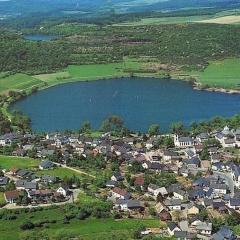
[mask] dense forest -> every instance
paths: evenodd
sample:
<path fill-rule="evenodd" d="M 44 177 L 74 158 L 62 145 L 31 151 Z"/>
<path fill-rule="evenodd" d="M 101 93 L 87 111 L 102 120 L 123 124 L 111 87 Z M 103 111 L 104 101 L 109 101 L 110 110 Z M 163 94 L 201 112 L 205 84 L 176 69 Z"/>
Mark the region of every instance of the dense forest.
<path fill-rule="evenodd" d="M 227 9 L 219 7 L 220 8 L 187 9 L 170 12 L 162 12 L 150 11 L 142 12 L 120 13 L 116 13 L 113 8 L 106 12 L 102 13 L 95 14 L 89 11 L 85 12 L 75 10 L 76 14 L 69 15 L 65 13 L 72 11 L 44 12 L 34 12 L 34 13 L 5 19 L 1 21 L 1 26 L 12 29 L 24 30 L 28 30 L 32 31 L 33 28 L 38 29 L 42 26 L 48 25 L 46 26 L 57 25 L 63 23 L 72 23 L 93 24 L 101 26 L 106 25 L 116 24 L 131 21 L 137 21 L 143 18 L 149 18 L 172 17 L 179 17 L 202 16 L 206 16 L 204 15 L 213 16 L 217 13 Z M 231 8 L 228 9 L 231 10 Z"/>
<path fill-rule="evenodd" d="M 126 56 L 140 58 L 144 56 L 157 59 L 159 62 L 171 65 L 191 69 L 201 69 L 205 67 L 210 60 L 224 59 L 230 57 L 239 57 L 240 53 L 240 27 L 236 25 L 193 24 L 164 25 L 134 26 L 130 27 L 85 25 L 75 23 L 73 24 L 65 24 L 50 26 L 41 30 L 41 33 L 54 34 L 62 37 L 55 41 L 43 42 L 26 41 L 21 34 L 10 33 L 3 29 L 0 33 L 0 72 L 9 71 L 31 73 L 35 73 L 52 72 L 65 67 L 70 64 L 84 64 L 103 63 L 120 62 Z"/>

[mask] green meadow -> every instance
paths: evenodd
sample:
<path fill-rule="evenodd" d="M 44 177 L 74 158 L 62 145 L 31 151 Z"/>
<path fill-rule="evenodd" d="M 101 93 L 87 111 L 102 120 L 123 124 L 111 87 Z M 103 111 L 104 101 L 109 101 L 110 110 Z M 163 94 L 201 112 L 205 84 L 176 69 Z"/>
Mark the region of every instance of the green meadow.
<path fill-rule="evenodd" d="M 55 73 L 43 74 L 31 76 L 24 74 L 17 74 L 6 77 L 4 77 L 4 73 L 0 74 L 0 93 L 1 93 L 11 90 L 29 90 L 33 87 L 36 86 L 41 89 L 49 86 L 53 86 L 66 83 L 81 81 L 88 81 L 108 78 L 121 77 L 126 77 L 131 75 L 130 72 L 138 76 L 147 77 L 161 77 L 161 74 L 157 73 L 144 73 L 144 69 L 146 69 L 146 59 L 132 59 L 126 58 L 123 62 L 117 63 L 102 64 L 82 65 L 71 65 L 62 71 L 60 71 Z M 186 74 L 197 78 L 199 82 L 206 86 L 207 85 L 213 87 L 231 88 L 235 89 L 240 87 L 240 59 L 235 58 L 233 59 L 228 59 L 221 61 L 210 62 L 208 67 L 204 71 L 187 73 Z M 171 76 L 179 78 L 182 74 L 174 73 Z M 151 63 L 157 63 L 157 60 L 151 59 Z"/>
<path fill-rule="evenodd" d="M 75 176 L 81 178 L 87 177 L 85 175 L 81 174 L 71 170 L 72 169 L 68 169 L 61 167 L 57 167 L 57 168 L 46 170 L 39 170 L 37 173 L 38 176 L 41 176 L 46 174 L 51 176 L 55 176 L 60 178 L 63 179 L 65 177 L 70 177 L 68 178 Z"/>
<path fill-rule="evenodd" d="M 18 219 L 10 220 L 0 219 L 0 233 L 1 239 L 13 240 L 22 239 L 28 239 L 28 236 L 43 234 L 44 236 L 49 235 L 51 239 L 72 239 L 77 236 L 83 239 L 89 240 L 102 239 L 112 239 L 108 237 L 116 235 L 128 237 L 125 239 L 132 239 L 131 236 L 135 230 L 139 229 L 139 226 L 152 227 L 160 227 L 160 221 L 157 219 L 141 220 L 143 219 L 126 219 L 122 220 L 106 219 L 99 219 L 77 220 L 78 219 L 71 220 L 69 224 L 64 224 L 65 210 L 59 207 L 54 208 L 46 209 L 39 211 L 21 211 L 17 210 L 10 215 L 15 215 Z M 27 221 L 30 221 L 36 223 L 43 221 L 48 221 L 52 223 L 46 223 L 43 227 L 33 230 L 28 230 L 24 231 L 20 229 L 21 224 Z M 12 230 L 14 225 L 14 231 Z"/>
<path fill-rule="evenodd" d="M 84 65 L 80 66 L 70 65 L 67 69 L 71 76 L 76 77 L 80 79 L 92 79 L 112 77 L 116 76 L 123 75 L 122 67 L 122 63 L 115 63 L 111 64 L 106 64 L 100 65 L 102 64 L 94 65 Z"/>
<path fill-rule="evenodd" d="M 11 90 L 17 90 L 15 91 L 24 90 L 29 90 L 33 87 L 42 87 L 44 84 L 45 83 L 40 80 L 28 75 L 20 73 L 18 73 L 13 75 L 8 76 L 0 75 L 0 93 L 3 92 Z"/>
<path fill-rule="evenodd" d="M 171 24 L 175 24 L 190 23 L 204 20 L 211 19 L 212 15 L 204 15 L 200 16 L 196 16 L 180 17 L 163 17 L 155 18 L 151 17 L 147 18 L 143 18 L 138 21 L 132 21 L 116 24 L 113 25 L 118 26 L 135 26 L 148 25 L 152 25 Z"/>
<path fill-rule="evenodd" d="M 0 206 L 2 206 L 6 204 L 5 197 L 4 198 L 4 193 L 2 192 L 0 192 Z"/>
<path fill-rule="evenodd" d="M 107 78 L 120 77 L 129 76 L 129 72 L 139 70 L 141 66 L 141 61 L 136 59 L 132 59 L 126 58 L 123 62 L 115 63 L 102 64 L 80 65 L 71 65 L 61 71 L 54 73 L 44 74 L 40 74 L 32 76 L 25 74 L 18 73 L 18 74 L 7 76 L 6 73 L 0 73 L 0 93 L 6 92 L 10 90 L 22 91 L 23 90 L 27 91 L 34 87 L 43 88 L 69 82 L 97 80 Z"/>
<path fill-rule="evenodd" d="M 196 73 L 197 78 L 200 83 L 204 85 L 207 85 L 213 87 L 234 88 L 232 89 L 240 88 L 240 59 L 226 59 L 228 60 L 211 62 L 207 68 L 202 72 Z"/>
<path fill-rule="evenodd" d="M 14 167 L 17 168 L 25 168 L 30 169 L 38 167 L 40 163 L 40 160 L 31 159 L 31 158 L 14 157 L 10 156 L 6 156 L 0 155 L 0 168 L 3 169 L 10 169 Z"/>
<path fill-rule="evenodd" d="M 70 65 L 63 71 L 55 73 L 35 75 L 34 77 L 44 82 L 49 86 L 52 86 L 64 83 L 80 81 L 88 81 L 109 78 L 129 76 L 129 71 L 134 71 L 138 70 L 141 66 L 141 62 L 136 59 L 125 59 L 123 62 L 117 63 L 100 64 L 82 65 Z"/>

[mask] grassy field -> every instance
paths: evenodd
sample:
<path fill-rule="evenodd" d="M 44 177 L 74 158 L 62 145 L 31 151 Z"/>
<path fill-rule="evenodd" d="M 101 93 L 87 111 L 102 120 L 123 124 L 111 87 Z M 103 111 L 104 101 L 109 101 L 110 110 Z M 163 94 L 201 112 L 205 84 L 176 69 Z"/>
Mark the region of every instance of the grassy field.
<path fill-rule="evenodd" d="M 92 80 L 115 77 L 130 76 L 125 70 L 138 70 L 142 64 L 138 60 L 134 59 L 125 59 L 123 62 L 119 63 L 100 64 L 94 65 L 70 65 L 63 71 L 47 74 L 42 74 L 31 76 L 24 74 L 19 73 L 11 76 L 6 76 L 6 73 L 0 73 L 0 93 L 6 92 L 10 90 L 14 90 L 18 91 L 25 90 L 25 91 L 29 90 L 33 87 L 36 86 L 40 88 L 43 88 L 47 86 L 52 86 L 64 83 L 79 81 Z"/>
<path fill-rule="evenodd" d="M 68 71 L 63 71 L 61 72 L 46 74 L 35 75 L 34 77 L 46 83 L 50 86 L 56 85 L 62 83 L 64 83 L 70 80 L 71 82 L 72 77 Z"/>
<path fill-rule="evenodd" d="M 28 158 L 12 157 L 8 156 L 4 156 L 0 155 L 0 168 L 3 169 L 9 169 L 13 167 L 20 168 L 27 168 L 29 169 L 34 168 L 39 166 L 40 160 L 37 160 Z"/>
<path fill-rule="evenodd" d="M 240 22 L 240 16 L 236 15 L 237 16 L 231 15 L 233 16 L 225 16 L 219 17 L 208 19 L 202 20 L 198 20 L 198 22 L 207 23 L 223 24 L 239 24 Z"/>
<path fill-rule="evenodd" d="M 64 214 L 64 209 L 60 208 L 53 209 L 46 209 L 42 211 L 32 212 L 21 212 L 20 214 L 16 214 L 17 218 L 16 220 L 0 220 L 0 233 L 1 239 L 5 239 L 12 240 L 20 239 L 24 236 L 34 235 L 36 230 L 37 235 L 42 232 L 49 235 L 51 237 L 59 237 L 55 239 L 69 239 L 62 236 L 78 236 L 82 239 L 90 240 L 93 239 L 109 239 L 109 235 L 114 235 L 116 234 L 121 235 L 125 234 L 129 237 L 126 239 L 131 239 L 131 235 L 139 226 L 154 227 L 160 227 L 160 221 L 156 219 L 146 220 L 135 220 L 131 219 L 121 220 L 117 221 L 112 219 L 100 219 L 78 220 L 74 219 L 68 224 L 63 224 Z M 48 228 L 38 228 L 34 231 L 22 231 L 19 226 L 28 219 L 34 223 L 44 220 L 56 220 L 56 223 L 52 223 L 48 224 Z"/>
<path fill-rule="evenodd" d="M 158 64 L 157 59 L 132 59 L 126 58 L 123 62 L 119 63 L 102 64 L 94 65 L 69 65 L 64 71 L 55 73 L 36 75 L 32 77 L 24 74 L 16 74 L 9 77 L 2 78 L 0 73 L 0 93 L 5 91 L 14 90 L 27 90 L 34 86 L 44 87 L 49 86 L 54 86 L 59 84 L 71 82 L 102 79 L 105 78 L 112 78 L 117 77 L 130 76 L 130 72 L 134 73 L 136 76 L 151 77 L 161 77 L 161 73 L 149 73 L 139 72 L 140 69 L 148 69 L 150 63 L 154 64 Z M 211 62 L 207 68 L 202 72 L 189 73 L 198 79 L 202 84 L 211 86 L 227 88 L 235 88 L 239 86 L 240 64 L 240 59 L 227 59 L 227 60 L 215 62 Z M 178 77 L 178 72 L 175 77 Z"/>
<path fill-rule="evenodd" d="M 13 75 L 6 77 L 0 77 L 0 93 L 5 92 L 11 90 L 29 90 L 33 87 L 35 86 L 39 87 L 43 86 L 44 83 L 40 80 L 25 74 L 18 73 L 18 74 Z"/>
<path fill-rule="evenodd" d="M 134 26 L 149 25 L 153 25 L 170 24 L 174 24 L 189 23 L 199 21 L 209 20 L 212 16 L 210 15 L 202 15 L 204 16 L 199 16 L 181 17 L 169 17 L 151 18 L 143 18 L 139 21 L 128 22 L 116 24 L 113 25 L 117 26 Z"/>
<path fill-rule="evenodd" d="M 116 63 L 89 65 L 71 65 L 66 68 L 65 71 L 56 73 L 36 75 L 33 77 L 47 83 L 48 86 L 52 86 L 57 85 L 63 83 L 78 81 L 94 80 L 106 78 L 116 77 L 129 76 L 129 74 L 124 70 L 130 70 L 134 71 L 138 70 L 141 66 L 140 60 L 134 59 L 126 59 L 120 63 Z"/>
<path fill-rule="evenodd" d="M 208 85 L 212 87 L 236 88 L 240 88 L 240 59 L 228 59 L 223 61 L 211 62 L 207 68 L 202 72 L 198 73 L 196 73 L 196 75 L 200 83 L 204 85 Z"/>
<path fill-rule="evenodd" d="M 60 167 L 58 167 L 58 168 L 46 170 L 42 170 L 37 172 L 37 175 L 40 176 L 47 174 L 48 175 L 52 176 L 56 176 L 62 179 L 62 178 L 67 177 L 72 177 L 74 176 L 82 178 L 86 177 L 85 175 L 72 171 L 72 170 Z"/>
<path fill-rule="evenodd" d="M 46 74 L 36 75 L 33 77 L 45 82 L 49 86 L 59 85 L 58 84 L 78 81 L 95 80 L 99 79 L 117 77 L 128 76 L 130 75 L 124 71 L 129 70 L 135 71 L 140 68 L 141 64 L 137 59 L 125 59 L 123 62 L 119 63 L 100 64 L 92 65 L 71 65 L 66 68 L 65 71 L 50 74 Z"/>
<path fill-rule="evenodd" d="M 94 65 L 88 65 L 76 66 L 72 65 L 68 67 L 68 71 L 70 74 L 72 76 L 76 78 L 76 77 L 82 79 L 93 79 L 110 77 L 114 76 L 118 76 L 123 74 L 122 69 L 122 63 L 115 63 L 111 64 L 106 64 L 100 65 L 102 64 Z"/>
<path fill-rule="evenodd" d="M 96 204 L 102 201 L 102 200 L 99 199 L 91 196 L 88 196 L 86 193 L 82 192 L 80 193 L 79 193 L 77 201 L 79 204 L 85 204 L 92 203 L 90 204 L 94 203 Z"/>
<path fill-rule="evenodd" d="M 4 205 L 6 203 L 5 199 L 4 194 L 3 192 L 0 192 L 0 206 Z"/>

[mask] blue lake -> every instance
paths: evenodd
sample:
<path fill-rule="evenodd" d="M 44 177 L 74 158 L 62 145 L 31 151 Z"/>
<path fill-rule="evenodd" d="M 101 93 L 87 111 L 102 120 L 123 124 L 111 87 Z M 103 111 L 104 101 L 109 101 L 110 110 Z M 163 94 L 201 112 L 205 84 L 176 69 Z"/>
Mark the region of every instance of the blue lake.
<path fill-rule="evenodd" d="M 148 78 L 123 78 L 117 79 L 71 83 L 57 86 L 41 91 L 26 98 L 14 104 L 11 109 L 17 109 L 28 115 L 32 120 L 32 129 L 38 131 L 50 131 L 70 129 L 79 129 L 83 121 L 89 120 L 93 127 L 97 129 L 103 120 L 113 114 L 121 116 L 124 120 L 127 127 L 132 130 L 139 131 L 146 131 L 150 124 L 157 123 L 160 125 L 162 131 L 166 131 L 171 123 L 181 121 L 187 125 L 194 121 L 205 120 L 217 116 L 229 117 L 240 112 L 240 95 L 233 95 L 229 94 L 194 90 L 191 85 L 186 82 L 171 80 L 163 80 Z"/>
<path fill-rule="evenodd" d="M 24 37 L 26 40 L 35 41 L 48 41 L 52 40 L 57 39 L 57 37 L 52 35 L 38 34 L 30 34 L 28 35 L 24 35 Z"/>

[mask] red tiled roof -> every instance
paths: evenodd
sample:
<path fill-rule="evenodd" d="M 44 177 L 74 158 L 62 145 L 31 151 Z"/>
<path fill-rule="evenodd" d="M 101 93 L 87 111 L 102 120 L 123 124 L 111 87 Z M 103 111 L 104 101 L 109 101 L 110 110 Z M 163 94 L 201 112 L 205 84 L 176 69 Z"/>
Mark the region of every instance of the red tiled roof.
<path fill-rule="evenodd" d="M 16 190 L 12 190 L 14 191 L 9 191 L 5 192 L 5 195 L 6 199 L 17 199 L 19 196 L 19 192 Z"/>
<path fill-rule="evenodd" d="M 12 169 L 11 167 L 11 172 L 14 173 L 16 173 L 19 169 L 15 167 L 13 167 Z"/>
<path fill-rule="evenodd" d="M 113 190 L 113 192 L 118 194 L 122 196 L 125 196 L 127 193 L 127 191 L 123 189 L 116 187 L 114 188 L 113 188 L 112 192 Z"/>
<path fill-rule="evenodd" d="M 135 185 L 143 185 L 144 183 L 144 178 L 141 177 L 137 177 L 134 182 Z"/>

